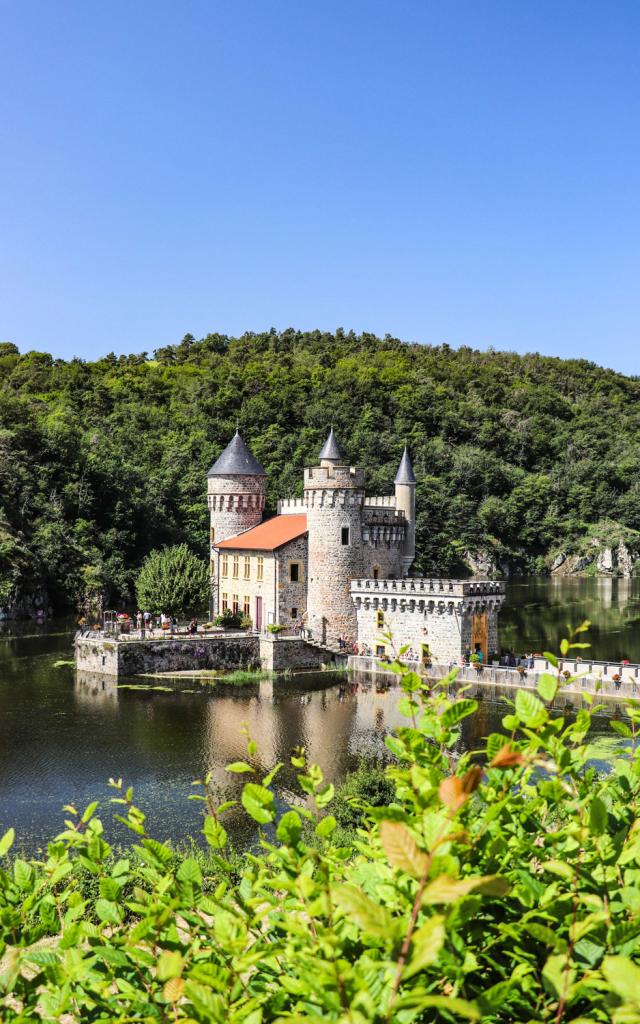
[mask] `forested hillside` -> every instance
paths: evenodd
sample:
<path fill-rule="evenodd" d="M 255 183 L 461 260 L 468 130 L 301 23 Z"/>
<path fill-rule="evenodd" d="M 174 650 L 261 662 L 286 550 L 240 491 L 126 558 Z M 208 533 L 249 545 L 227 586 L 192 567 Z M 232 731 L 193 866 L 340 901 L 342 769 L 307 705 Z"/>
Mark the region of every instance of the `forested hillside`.
<path fill-rule="evenodd" d="M 397 339 L 288 330 L 232 338 L 214 334 L 197 341 L 190 336 L 151 355 L 109 356 L 95 362 L 57 360 L 39 351 L 21 355 L 13 345 L 0 345 L 0 606 L 44 590 L 57 609 L 77 604 L 89 590 L 104 590 L 112 602 L 130 597 L 136 571 L 149 549 L 182 540 L 205 555 L 207 542 L 206 473 L 238 424 L 269 475 L 269 510 L 274 512 L 277 495 L 301 494 L 302 465 L 314 461 L 331 421 L 348 457 L 366 468 L 371 491 L 389 490 L 405 441 L 409 444 L 418 481 L 418 572 L 459 573 L 469 553 L 489 553 L 496 565 L 516 571 L 544 571 L 559 550 L 566 554 L 624 539 L 633 548 L 640 521 L 640 382 L 583 361 L 404 344 Z"/>

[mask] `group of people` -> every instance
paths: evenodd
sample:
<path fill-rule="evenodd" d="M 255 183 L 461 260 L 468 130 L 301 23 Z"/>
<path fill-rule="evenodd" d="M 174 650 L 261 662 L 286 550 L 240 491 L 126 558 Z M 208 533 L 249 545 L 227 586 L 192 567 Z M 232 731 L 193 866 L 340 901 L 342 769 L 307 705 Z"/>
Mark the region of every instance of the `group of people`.
<path fill-rule="evenodd" d="M 154 628 L 164 631 L 169 631 L 173 633 L 178 631 L 178 622 L 177 617 L 162 613 L 155 617 L 155 621 L 150 612 L 139 610 L 136 614 L 135 618 L 137 630 L 143 638 L 146 632 L 152 632 Z M 197 634 L 198 628 L 198 619 L 195 617 L 191 619 L 188 628 L 189 634 L 193 635 Z"/>

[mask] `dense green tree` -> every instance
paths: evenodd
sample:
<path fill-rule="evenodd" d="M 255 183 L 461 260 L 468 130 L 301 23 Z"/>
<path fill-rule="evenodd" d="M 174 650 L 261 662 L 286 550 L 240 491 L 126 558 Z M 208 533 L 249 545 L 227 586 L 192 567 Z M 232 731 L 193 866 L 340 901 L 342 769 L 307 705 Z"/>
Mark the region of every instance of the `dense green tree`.
<path fill-rule="evenodd" d="M 100 581 L 108 603 L 132 601 L 137 570 L 151 549 L 182 542 L 204 557 L 207 553 L 206 472 L 238 424 L 269 475 L 267 514 L 274 513 L 278 496 L 301 494 L 302 467 L 315 459 L 331 420 L 347 455 L 366 469 L 370 490 L 390 489 L 404 443 L 410 446 L 418 479 L 417 572 L 463 573 L 468 550 L 490 549 L 502 563 L 526 572 L 538 568 L 555 549 L 577 550 L 588 531 L 600 522 L 613 523 L 619 537 L 640 528 L 640 382 L 585 361 L 405 344 L 392 337 L 288 330 L 229 337 L 213 333 L 199 340 L 190 335 L 152 354 L 110 355 L 94 362 L 57 360 L 42 352 L 20 353 L 11 343 L 0 344 L 0 503 L 9 535 L 18 538 L 24 555 L 12 562 L 12 590 L 46 589 L 58 609 L 82 601 L 89 581 Z"/>
<path fill-rule="evenodd" d="M 144 561 L 136 581 L 136 593 L 138 605 L 141 609 L 157 614 L 161 612 L 176 615 L 200 611 L 207 606 L 209 595 L 209 574 L 206 562 L 189 550 L 186 543 L 151 552 Z"/>

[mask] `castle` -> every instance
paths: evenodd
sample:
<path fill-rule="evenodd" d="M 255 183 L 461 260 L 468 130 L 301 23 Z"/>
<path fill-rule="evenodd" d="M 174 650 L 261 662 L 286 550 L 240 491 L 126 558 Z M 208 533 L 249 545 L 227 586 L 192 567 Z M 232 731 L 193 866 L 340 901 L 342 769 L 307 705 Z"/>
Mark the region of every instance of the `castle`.
<path fill-rule="evenodd" d="M 408 576 L 415 557 L 416 479 L 406 446 L 396 474 L 393 495 L 366 496 L 364 471 L 347 464 L 332 429 L 319 455 L 319 464 L 304 470 L 303 498 L 280 500 L 276 517 L 263 521 L 267 475 L 238 432 L 208 472 L 208 503 L 210 518 L 212 600 L 214 615 L 230 610 L 250 618 L 259 633 L 276 624 L 294 633 L 301 623 L 313 641 L 334 649 L 341 639 L 366 647 L 379 657 L 389 652 L 379 633 L 390 630 L 398 643 L 410 645 L 423 659 L 456 660 L 465 649 L 481 652 L 485 660 L 497 646 L 497 614 L 503 600 L 504 586 L 492 581 L 417 580 Z"/>

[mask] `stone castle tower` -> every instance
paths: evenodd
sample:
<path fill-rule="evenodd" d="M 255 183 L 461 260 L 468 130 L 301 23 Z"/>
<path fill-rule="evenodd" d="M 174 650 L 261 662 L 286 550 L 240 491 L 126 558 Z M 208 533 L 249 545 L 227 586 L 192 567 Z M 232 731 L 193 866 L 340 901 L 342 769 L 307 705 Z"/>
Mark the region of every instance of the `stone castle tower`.
<path fill-rule="evenodd" d="M 363 539 L 362 523 L 365 495 L 364 474 L 362 470 L 350 466 L 345 462 L 332 430 L 319 455 L 320 466 L 306 468 L 304 472 L 304 504 L 307 516 L 308 540 L 308 572 L 307 625 L 313 637 L 322 642 L 335 643 L 340 636 L 355 638 L 357 625 L 354 605 L 350 593 L 350 580 L 364 575 Z"/>
<path fill-rule="evenodd" d="M 210 513 L 210 546 L 257 525 L 262 521 L 266 490 L 266 473 L 249 449 L 237 430 L 231 441 L 208 472 L 208 505 Z"/>

